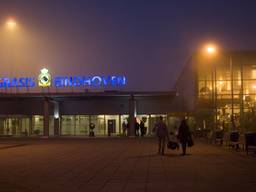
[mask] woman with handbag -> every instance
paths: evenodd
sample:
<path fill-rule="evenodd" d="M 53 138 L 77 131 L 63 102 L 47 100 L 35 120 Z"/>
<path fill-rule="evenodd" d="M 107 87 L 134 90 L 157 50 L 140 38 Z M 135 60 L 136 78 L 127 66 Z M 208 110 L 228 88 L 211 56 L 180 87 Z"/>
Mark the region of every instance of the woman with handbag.
<path fill-rule="evenodd" d="M 188 125 L 187 124 L 185 119 L 184 118 L 181 122 L 178 132 L 178 138 L 182 146 L 182 153 L 183 151 L 182 155 L 186 155 L 186 150 L 187 144 L 188 142 L 189 146 L 192 146 L 193 145 L 192 141 L 193 143 L 191 136 Z"/>

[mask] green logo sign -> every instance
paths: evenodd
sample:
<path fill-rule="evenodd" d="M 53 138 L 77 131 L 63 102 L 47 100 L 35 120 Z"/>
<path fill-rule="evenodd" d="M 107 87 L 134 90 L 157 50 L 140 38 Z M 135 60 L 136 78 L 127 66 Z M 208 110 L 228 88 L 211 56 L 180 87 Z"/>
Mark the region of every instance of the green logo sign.
<path fill-rule="evenodd" d="M 44 68 L 41 70 L 41 74 L 39 74 L 38 79 L 38 85 L 41 87 L 49 87 L 51 84 L 51 76 L 48 72 L 48 69 Z"/>

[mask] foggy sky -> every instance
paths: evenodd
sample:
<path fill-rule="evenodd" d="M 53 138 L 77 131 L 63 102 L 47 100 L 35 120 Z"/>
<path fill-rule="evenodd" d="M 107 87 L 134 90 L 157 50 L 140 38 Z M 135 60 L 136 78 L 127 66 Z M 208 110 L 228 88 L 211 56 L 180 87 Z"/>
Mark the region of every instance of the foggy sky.
<path fill-rule="evenodd" d="M 256 2 L 252 0 L 144 0 L 88 0 L 0 0 L 0 19 L 1 23 L 0 40 L 0 76 L 12 76 L 37 75 L 42 67 L 47 67 L 54 75 L 97 75 L 119 74 L 127 76 L 128 81 L 127 90 L 152 91 L 168 91 L 172 89 L 176 79 L 190 55 L 206 42 L 216 42 L 222 49 L 233 50 L 251 50 L 256 49 L 256 27 L 255 23 L 256 17 Z M 3 25 L 9 15 L 17 19 L 18 26 L 17 31 L 7 32 Z"/>

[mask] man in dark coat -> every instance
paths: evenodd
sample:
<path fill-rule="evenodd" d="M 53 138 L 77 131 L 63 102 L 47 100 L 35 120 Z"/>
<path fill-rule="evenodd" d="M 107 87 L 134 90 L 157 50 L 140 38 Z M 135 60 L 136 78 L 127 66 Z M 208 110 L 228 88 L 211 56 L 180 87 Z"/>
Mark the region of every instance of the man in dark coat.
<path fill-rule="evenodd" d="M 182 146 L 182 151 L 183 151 L 182 155 L 186 155 L 186 148 L 188 141 L 190 138 L 190 133 L 189 128 L 187 124 L 185 119 L 184 118 L 181 122 L 178 132 L 178 138 Z"/>
<path fill-rule="evenodd" d="M 145 124 L 143 120 L 141 120 L 140 123 L 139 127 L 140 125 L 140 131 L 142 138 L 146 133 L 146 129 Z"/>

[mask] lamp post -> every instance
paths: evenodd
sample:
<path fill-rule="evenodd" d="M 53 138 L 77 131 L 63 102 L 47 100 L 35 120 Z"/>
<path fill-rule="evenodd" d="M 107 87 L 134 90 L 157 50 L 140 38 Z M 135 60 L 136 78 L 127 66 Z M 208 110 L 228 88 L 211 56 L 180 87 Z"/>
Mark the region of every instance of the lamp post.
<path fill-rule="evenodd" d="M 235 125 L 234 118 L 234 97 L 233 82 L 233 64 L 232 57 L 233 56 L 229 55 L 229 63 L 230 67 L 231 79 L 231 115 L 232 127 L 236 126 Z"/>
<path fill-rule="evenodd" d="M 232 56 L 230 53 L 228 57 L 228 62 L 230 70 L 230 76 L 231 94 L 231 122 L 233 127 L 234 125 L 234 91 L 233 84 L 234 86 L 233 78 L 234 80 L 233 73 L 233 61 Z M 217 79 L 216 74 L 216 67 L 213 63 L 212 86 L 214 86 L 214 94 L 213 99 L 215 111 L 215 128 L 217 128 L 217 92 L 217 87 L 216 83 Z M 211 57 L 216 56 L 217 52 L 217 49 L 215 45 L 210 44 L 205 47 L 205 51 L 207 54 L 207 55 Z"/>
<path fill-rule="evenodd" d="M 216 77 L 216 67 L 214 63 L 213 65 L 212 72 L 211 77 L 212 75 L 212 101 L 214 108 L 215 114 L 214 125 L 215 123 L 214 127 L 216 130 L 217 126 L 217 94 Z M 207 44 L 204 49 L 205 54 L 206 52 L 207 57 L 211 57 L 210 58 L 216 57 L 217 51 L 217 47 L 215 45 L 211 44 Z"/>
<path fill-rule="evenodd" d="M 14 46 L 14 42 L 13 38 L 15 34 L 13 34 L 17 29 L 18 25 L 15 19 L 14 18 L 10 18 L 6 20 L 5 24 L 6 32 L 10 38 L 9 41 L 9 57 L 10 57 L 9 61 L 11 61 L 10 66 L 11 70 L 11 74 L 14 76 L 15 76 L 14 63 L 13 65 L 14 61 L 13 59 L 14 55 L 13 52 Z M 16 91 L 17 93 L 18 89 L 16 86 Z"/>

